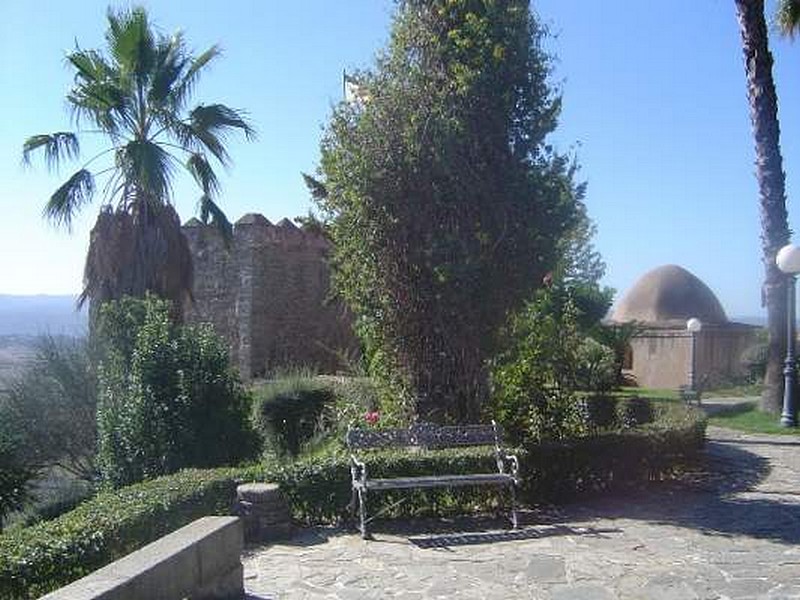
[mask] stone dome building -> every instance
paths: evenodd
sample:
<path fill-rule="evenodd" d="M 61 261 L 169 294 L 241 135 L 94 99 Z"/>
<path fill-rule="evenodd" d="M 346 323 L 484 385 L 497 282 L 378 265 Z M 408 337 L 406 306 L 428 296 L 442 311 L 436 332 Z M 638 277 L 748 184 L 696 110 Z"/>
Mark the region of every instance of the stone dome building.
<path fill-rule="evenodd" d="M 640 386 L 658 388 L 675 388 L 692 383 L 690 373 L 694 371 L 694 380 L 699 387 L 713 383 L 729 380 L 745 374 L 740 358 L 743 351 L 753 343 L 756 327 L 729 321 L 721 304 L 711 289 L 691 272 L 677 265 L 665 265 L 652 270 L 642 276 L 622 298 L 613 312 L 609 321 L 619 323 L 637 322 L 643 330 L 631 340 L 626 370 Z M 702 322 L 702 329 L 695 334 L 694 355 L 692 349 L 692 333 L 687 330 L 687 320 L 695 317 Z"/>

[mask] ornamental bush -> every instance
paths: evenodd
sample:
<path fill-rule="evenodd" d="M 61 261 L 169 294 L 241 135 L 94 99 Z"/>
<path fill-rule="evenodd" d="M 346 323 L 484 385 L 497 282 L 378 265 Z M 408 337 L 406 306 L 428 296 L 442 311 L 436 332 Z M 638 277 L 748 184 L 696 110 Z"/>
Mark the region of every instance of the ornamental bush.
<path fill-rule="evenodd" d="M 264 441 L 264 455 L 280 457 L 287 455 L 293 457 L 299 454 L 302 446 L 313 438 L 315 434 L 325 429 L 324 419 L 325 409 L 334 403 L 335 395 L 331 384 L 307 374 L 295 373 L 282 376 L 266 383 L 256 390 L 253 411 L 254 422 Z"/>
<path fill-rule="evenodd" d="M 207 467 L 236 464 L 255 455 L 258 448 L 257 437 L 250 423 L 250 399 L 231 367 L 226 346 L 209 326 L 181 326 L 171 320 L 169 302 L 149 296 L 144 299 L 129 298 L 105 304 L 101 309 L 98 331 L 104 347 L 99 372 L 98 435 L 98 468 L 103 481 L 116 487 L 173 472 L 186 467 Z"/>
<path fill-rule="evenodd" d="M 21 509 L 29 497 L 29 487 L 36 474 L 35 470 L 23 459 L 23 449 L 19 437 L 11 431 L 7 422 L 3 421 L 0 424 L 0 531 L 2 531 L 3 520 L 10 512 Z"/>
<path fill-rule="evenodd" d="M 14 431 L 24 449 L 25 462 L 35 468 L 40 469 L 54 466 L 81 480 L 92 481 L 96 476 L 94 465 L 96 449 L 96 406 L 97 386 L 94 349 L 88 338 L 74 339 L 44 335 L 36 339 L 36 354 L 34 363 L 19 375 L 10 379 L 5 400 L 0 403 L 0 420 Z"/>

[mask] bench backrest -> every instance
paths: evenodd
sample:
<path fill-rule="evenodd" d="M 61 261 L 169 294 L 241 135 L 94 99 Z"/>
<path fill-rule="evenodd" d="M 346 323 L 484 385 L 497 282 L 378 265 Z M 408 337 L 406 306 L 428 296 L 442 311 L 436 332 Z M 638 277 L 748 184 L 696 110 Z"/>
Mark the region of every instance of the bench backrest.
<path fill-rule="evenodd" d="M 502 430 L 499 425 L 467 425 L 443 426 L 427 423 L 417 423 L 406 429 L 350 429 L 347 434 L 346 443 L 351 450 L 400 447 L 417 447 L 431 449 L 472 446 L 485 446 L 492 445 L 500 448 L 502 437 Z"/>

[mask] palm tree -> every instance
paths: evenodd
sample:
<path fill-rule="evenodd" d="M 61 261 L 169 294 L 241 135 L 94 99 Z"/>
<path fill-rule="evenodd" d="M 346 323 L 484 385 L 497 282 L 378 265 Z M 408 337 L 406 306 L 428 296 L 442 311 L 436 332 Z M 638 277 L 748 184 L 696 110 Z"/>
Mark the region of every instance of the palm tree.
<path fill-rule="evenodd" d="M 220 187 L 211 160 L 226 167 L 230 160 L 224 144 L 229 133 L 239 131 L 251 140 L 256 133 L 243 114 L 222 104 L 199 105 L 186 111 L 199 76 L 221 52 L 217 45 L 196 56 L 188 52 L 181 32 L 167 37 L 154 31 L 144 8 L 136 7 L 129 10 L 108 11 L 107 51 L 77 49 L 67 56 L 67 62 L 74 70 L 74 84 L 67 97 L 77 131 L 31 136 L 23 145 L 23 162 L 28 163 L 33 151 L 43 151 L 47 166 L 53 168 L 65 160 L 79 158 L 79 134 L 100 134 L 111 145 L 87 161 L 52 194 L 44 209 L 44 216 L 54 224 L 70 228 L 74 216 L 92 200 L 101 178 L 103 203 L 91 236 L 84 274 L 84 288 L 78 304 L 90 299 L 98 303 L 125 295 L 142 296 L 147 290 L 174 301 L 177 315 L 192 289 L 192 259 L 172 199 L 172 184 L 177 166 L 182 166 L 193 176 L 201 190 L 199 209 L 202 220 L 214 224 L 228 237 L 231 226 L 216 201 Z"/>
<path fill-rule="evenodd" d="M 782 403 L 783 382 L 781 372 L 785 349 L 785 335 L 787 300 L 786 295 L 786 279 L 776 266 L 775 257 L 778 250 L 790 240 L 785 199 L 785 181 L 779 144 L 779 125 L 777 113 L 777 99 L 772 73 L 772 56 L 769 50 L 763 0 L 734 0 L 740 27 L 756 156 L 755 162 L 760 198 L 762 257 L 766 273 L 762 292 L 762 300 L 767 308 L 769 339 L 767 368 L 761 408 L 778 413 Z"/>

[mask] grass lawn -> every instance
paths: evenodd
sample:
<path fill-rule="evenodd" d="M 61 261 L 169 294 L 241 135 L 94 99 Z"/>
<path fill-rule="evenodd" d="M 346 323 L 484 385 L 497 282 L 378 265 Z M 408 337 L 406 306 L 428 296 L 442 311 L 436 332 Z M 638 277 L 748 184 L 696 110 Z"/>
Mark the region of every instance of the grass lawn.
<path fill-rule="evenodd" d="M 747 384 L 743 385 L 726 387 L 722 387 L 710 389 L 704 391 L 704 397 L 743 397 L 760 396 L 763 388 L 762 384 Z"/>
<path fill-rule="evenodd" d="M 751 433 L 757 433 L 791 435 L 800 437 L 800 428 L 786 428 L 780 425 L 780 420 L 779 416 L 763 412 L 758 409 L 755 403 L 747 403 L 744 407 L 719 413 L 709 418 L 709 424 L 734 429 Z"/>
<path fill-rule="evenodd" d="M 613 397 L 623 398 L 636 397 L 647 398 L 655 400 L 661 400 L 676 401 L 680 399 L 679 391 L 675 389 L 658 389 L 634 387 L 622 387 L 612 392 Z"/>

